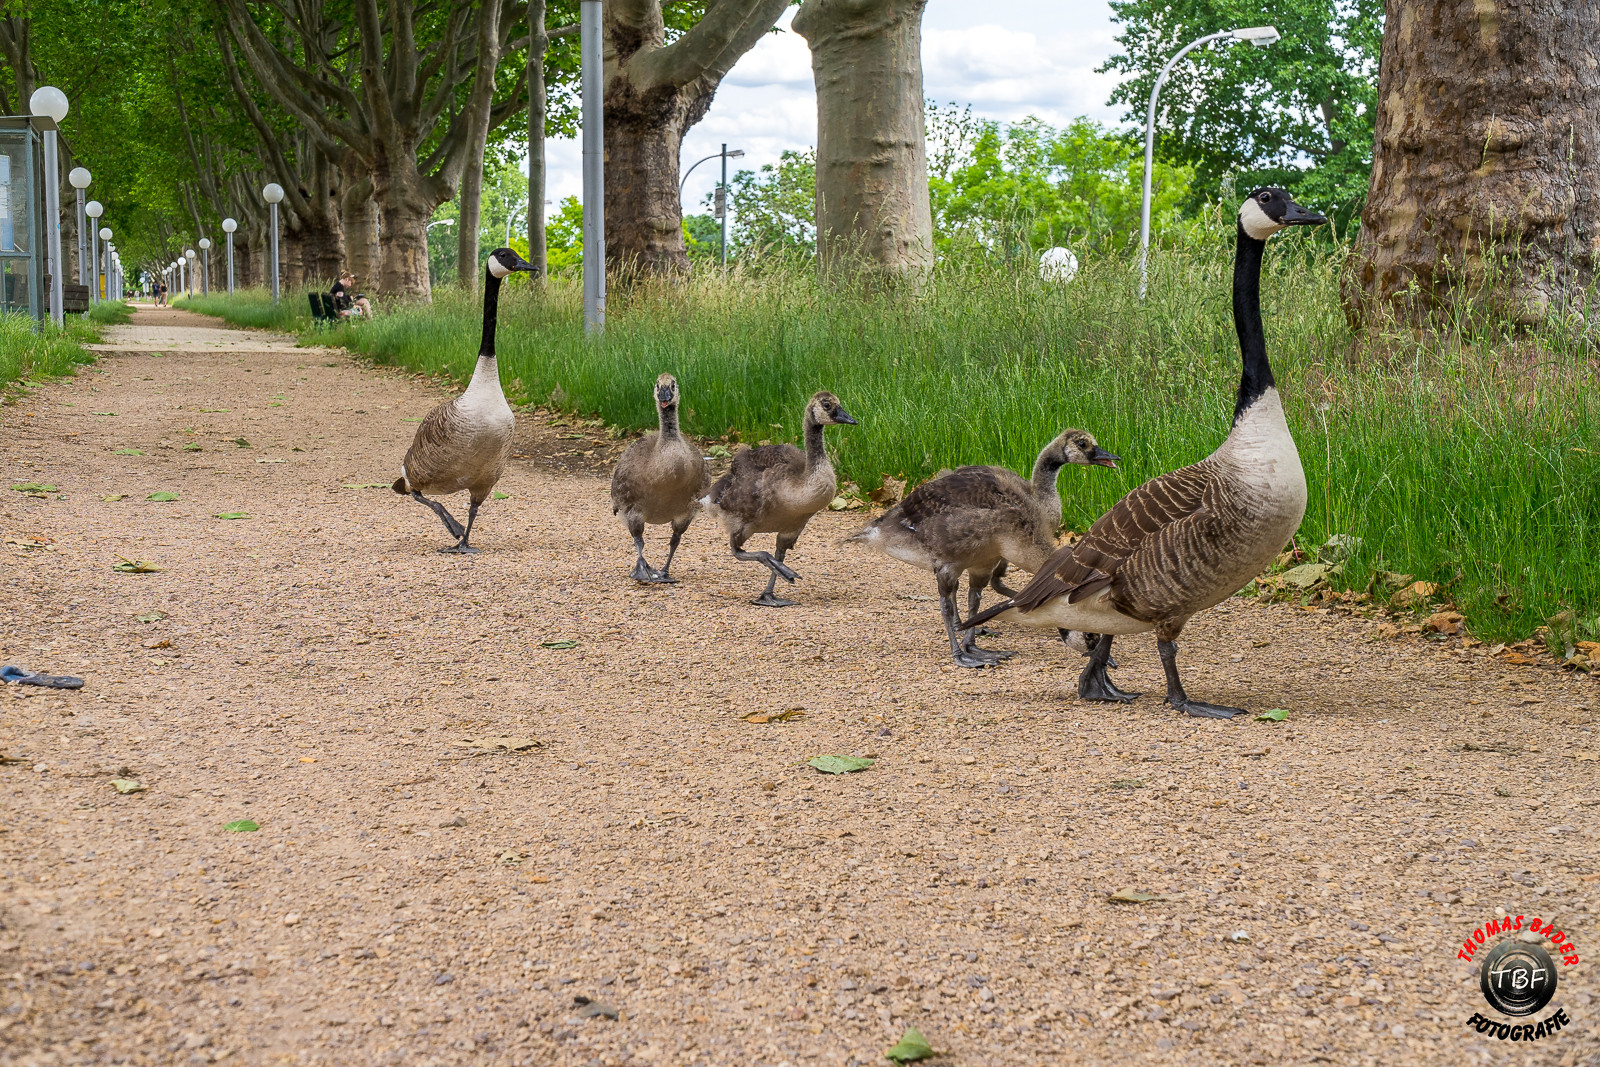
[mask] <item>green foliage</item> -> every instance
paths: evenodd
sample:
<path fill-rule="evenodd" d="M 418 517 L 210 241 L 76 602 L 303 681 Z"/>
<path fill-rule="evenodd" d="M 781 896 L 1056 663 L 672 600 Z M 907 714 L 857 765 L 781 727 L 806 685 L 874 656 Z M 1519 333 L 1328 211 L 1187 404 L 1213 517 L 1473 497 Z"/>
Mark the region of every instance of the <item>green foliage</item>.
<path fill-rule="evenodd" d="M 1229 28 L 1270 22 L 1282 32 L 1282 40 L 1264 49 L 1226 40 L 1191 53 L 1174 67 L 1158 103 L 1157 124 L 1161 156 L 1195 166 L 1202 198 L 1219 195 L 1229 174 L 1240 192 L 1266 183 L 1287 186 L 1303 201 L 1347 220 L 1357 215 L 1366 195 L 1371 169 L 1383 8 L 1382 0 L 1286 0 L 1269 8 L 1244 0 L 1110 0 L 1123 50 L 1100 69 L 1130 75 L 1115 90 L 1110 101 L 1127 105 L 1126 119 L 1143 129 L 1150 91 L 1161 66 L 1180 48 L 1203 35 Z"/>
<path fill-rule="evenodd" d="M 821 284 L 808 266 L 703 273 L 689 280 L 640 285 L 613 295 L 603 336 L 585 337 L 576 280 L 556 278 L 543 294 L 516 278 L 501 301 L 501 372 L 514 401 L 544 403 L 558 385 L 570 406 L 619 426 L 644 429 L 656 423 L 649 383 L 670 369 L 683 385 L 685 430 L 724 441 L 793 437 L 798 413 L 813 390 L 832 388 L 863 425 L 828 435 L 842 477 L 873 487 L 885 473 L 922 481 L 944 467 L 989 461 L 1027 472 L 1039 448 L 1067 425 L 1087 427 L 1123 459 L 1117 470 L 1069 468 L 1061 474 L 1065 525 L 1080 531 L 1140 481 L 1207 456 L 1228 433 L 1240 368 L 1230 304 L 1232 210 L 1198 221 L 1186 240 L 1154 255 L 1149 299 L 1141 304 L 1126 257 L 1091 256 L 1071 285 L 1044 284 L 1031 263 L 954 251 L 914 293 Z M 1362 590 L 1380 569 L 1439 583 L 1484 638 L 1521 638 L 1560 610 L 1571 608 L 1589 637 L 1600 600 L 1600 399 L 1586 383 L 1591 353 L 1557 327 L 1526 333 L 1462 323 L 1438 337 L 1404 330 L 1369 342 L 1352 338 L 1337 293 L 1346 249 L 1295 232 L 1273 240 L 1262 285 L 1268 344 L 1308 477 L 1311 501 L 1298 538 L 1309 547 L 1340 533 L 1361 538 L 1337 581 Z M 481 308 L 466 295 L 444 290 L 433 306 L 399 309 L 363 325 L 302 337 L 366 353 L 378 361 L 467 380 L 474 366 Z"/>
<path fill-rule="evenodd" d="M 51 322 L 38 323 L 25 313 L 0 314 L 0 386 L 74 373 L 77 366 L 95 362 L 95 355 L 81 346 L 87 343 L 97 343 L 100 339 L 97 325 L 76 316 L 68 317 L 64 328 L 57 328 Z"/>
<path fill-rule="evenodd" d="M 1082 117 L 1060 131 L 1032 117 L 1010 125 L 975 118 L 953 106 L 930 109 L 930 123 L 939 138 L 936 152 L 930 153 L 930 192 L 938 249 L 945 253 L 953 244 L 974 243 L 1008 255 L 1021 250 L 1036 252 L 1058 245 L 1087 243 L 1116 247 L 1134 244 L 1139 230 L 1143 172 L 1142 147 L 1128 135 L 1112 132 Z M 1157 231 L 1177 223 L 1181 206 L 1191 198 L 1192 167 L 1158 162 L 1153 177 L 1152 224 Z"/>
<path fill-rule="evenodd" d="M 100 325 L 111 325 L 126 324 L 131 321 L 133 312 L 132 306 L 125 301 L 113 301 L 105 300 L 91 304 L 84 317 L 90 322 Z"/>
<path fill-rule="evenodd" d="M 554 275 L 559 272 L 572 273 L 582 269 L 582 227 L 583 213 L 581 201 L 575 195 L 562 199 L 553 215 L 547 217 L 546 226 L 547 256 L 549 274 Z"/>
<path fill-rule="evenodd" d="M 682 221 L 686 251 L 691 261 L 697 263 L 709 263 L 717 261 L 720 247 L 721 235 L 721 222 L 710 215 L 706 214 L 690 214 L 684 216 Z"/>
<path fill-rule="evenodd" d="M 814 254 L 816 246 L 815 217 L 816 176 L 814 150 L 784 151 L 777 164 L 765 164 L 758 171 L 740 170 L 729 181 L 733 215 L 730 230 L 730 256 L 736 248 L 741 255 Z M 714 199 L 708 195 L 706 205 L 710 208 Z"/>

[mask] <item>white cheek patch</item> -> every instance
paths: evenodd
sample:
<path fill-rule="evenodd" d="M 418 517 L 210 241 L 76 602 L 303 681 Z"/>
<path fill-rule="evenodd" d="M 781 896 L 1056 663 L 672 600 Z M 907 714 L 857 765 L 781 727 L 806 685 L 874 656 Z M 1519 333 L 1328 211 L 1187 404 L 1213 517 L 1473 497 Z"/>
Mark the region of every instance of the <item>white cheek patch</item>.
<path fill-rule="evenodd" d="M 1265 240 L 1285 227 L 1281 224 L 1271 219 L 1253 197 L 1240 206 L 1239 220 L 1247 235 L 1258 240 Z"/>
<path fill-rule="evenodd" d="M 501 263 L 498 259 L 491 257 L 488 261 L 488 268 L 491 274 L 498 279 L 504 279 L 511 271 Z"/>

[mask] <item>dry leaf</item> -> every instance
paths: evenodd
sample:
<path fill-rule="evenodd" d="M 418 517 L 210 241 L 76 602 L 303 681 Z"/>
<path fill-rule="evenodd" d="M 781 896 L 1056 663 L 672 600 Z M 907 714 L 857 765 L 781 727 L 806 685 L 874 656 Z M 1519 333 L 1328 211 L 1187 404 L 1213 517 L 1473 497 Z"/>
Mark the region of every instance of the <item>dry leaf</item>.
<path fill-rule="evenodd" d="M 803 717 L 803 709 L 799 707 L 794 707 L 779 712 L 769 713 L 752 712 L 741 717 L 744 721 L 760 724 L 772 722 L 784 722 L 796 720 Z"/>
<path fill-rule="evenodd" d="M 544 742 L 531 738 L 493 737 L 460 739 L 453 743 L 460 747 L 468 747 L 497 750 L 522 751 L 543 747 Z"/>
<path fill-rule="evenodd" d="M 1130 889 L 1122 889 L 1109 894 L 1107 898 L 1108 902 L 1127 904 L 1137 904 L 1156 901 L 1162 899 L 1154 895 Z"/>

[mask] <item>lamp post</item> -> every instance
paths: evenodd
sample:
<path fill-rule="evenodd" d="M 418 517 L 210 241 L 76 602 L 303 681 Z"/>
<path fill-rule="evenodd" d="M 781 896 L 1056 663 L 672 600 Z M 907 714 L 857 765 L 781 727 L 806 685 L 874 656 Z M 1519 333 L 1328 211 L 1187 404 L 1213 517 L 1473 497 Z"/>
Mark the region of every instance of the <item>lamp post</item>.
<path fill-rule="evenodd" d="M 680 181 L 680 201 L 688 178 L 699 165 L 712 159 L 721 159 L 721 179 L 714 197 L 714 217 L 721 222 L 720 245 L 719 250 L 720 265 L 725 268 L 726 264 L 727 230 L 727 160 L 741 158 L 745 155 L 744 150 L 736 149 L 730 151 L 724 142 L 720 151 L 698 160 L 685 171 Z"/>
<path fill-rule="evenodd" d="M 175 262 L 177 273 L 177 287 L 180 297 L 185 295 L 187 291 L 186 272 L 186 258 L 180 253 Z"/>
<path fill-rule="evenodd" d="M 1148 257 L 1153 159 L 1154 120 L 1158 95 L 1171 70 L 1182 58 L 1195 49 L 1214 41 L 1229 38 L 1242 42 L 1247 41 L 1257 48 L 1265 48 L 1279 40 L 1281 36 L 1274 26 L 1261 26 L 1222 31 L 1199 38 L 1180 50 L 1169 59 L 1159 73 L 1151 92 L 1147 115 L 1143 180 L 1140 245 L 1140 300 L 1145 298 L 1148 281 Z"/>
<path fill-rule="evenodd" d="M 209 277 L 210 273 L 209 260 L 209 250 L 212 243 L 209 238 L 203 237 L 197 242 L 202 255 L 202 271 L 201 275 L 202 295 L 209 295 Z"/>
<path fill-rule="evenodd" d="M 227 291 L 230 296 L 234 293 L 234 264 L 233 235 L 237 228 L 237 221 L 229 216 L 222 221 L 222 227 L 226 234 L 227 262 Z"/>
<path fill-rule="evenodd" d="M 284 189 L 278 183 L 269 183 L 262 189 L 262 194 L 270 209 L 270 240 L 271 290 L 274 303 L 279 301 L 280 293 L 278 239 L 278 205 L 284 197 Z"/>
<path fill-rule="evenodd" d="M 98 230 L 99 241 L 105 244 L 106 267 L 104 269 L 104 273 L 108 295 L 110 290 L 110 247 L 109 243 L 113 235 L 113 231 L 108 227 L 103 227 Z M 95 267 L 97 271 L 101 270 L 99 257 L 100 253 L 97 250 Z M 100 286 L 98 277 L 95 284 L 96 293 Z"/>
<path fill-rule="evenodd" d="M 184 252 L 188 270 L 186 295 L 192 299 L 195 294 L 195 268 L 197 255 L 195 249 L 191 248 Z"/>
<path fill-rule="evenodd" d="M 451 226 L 455 224 L 455 219 L 443 219 L 428 223 L 425 230 L 428 231 L 437 226 Z"/>
<path fill-rule="evenodd" d="M 87 236 L 84 231 L 85 221 L 85 189 L 91 184 L 91 173 L 80 165 L 69 172 L 68 179 L 76 194 L 76 219 L 78 284 L 88 285 Z"/>
<path fill-rule="evenodd" d="M 46 231 L 48 264 L 50 275 L 50 316 L 57 326 L 64 325 L 63 285 L 60 226 L 58 141 L 57 128 L 69 112 L 69 104 L 64 92 L 52 86 L 42 86 L 31 95 L 29 103 L 31 115 L 48 117 L 51 121 L 43 133 Z"/>
<path fill-rule="evenodd" d="M 84 206 L 84 213 L 89 220 L 88 227 L 91 246 L 89 258 L 89 273 L 88 282 L 91 292 L 91 299 L 97 300 L 99 288 L 99 247 L 96 227 L 104 211 L 103 205 L 99 201 L 91 200 Z"/>
<path fill-rule="evenodd" d="M 585 333 L 596 334 L 604 330 L 605 298 L 604 161 L 603 110 L 604 79 L 603 74 L 602 0 L 583 0 L 580 4 L 580 68 L 582 88 L 582 140 L 583 208 L 582 239 Z"/>

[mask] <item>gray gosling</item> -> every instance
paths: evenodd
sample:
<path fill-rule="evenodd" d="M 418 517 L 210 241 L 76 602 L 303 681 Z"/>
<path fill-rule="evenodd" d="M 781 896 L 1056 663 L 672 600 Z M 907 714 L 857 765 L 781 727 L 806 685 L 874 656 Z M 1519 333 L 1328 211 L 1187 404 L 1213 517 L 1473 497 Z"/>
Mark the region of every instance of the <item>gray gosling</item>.
<path fill-rule="evenodd" d="M 699 509 L 699 498 L 706 492 L 710 477 L 700 449 L 680 433 L 678 415 L 681 397 L 678 383 L 672 374 L 662 373 L 655 382 L 655 396 L 658 408 L 659 430 L 632 443 L 619 460 L 610 486 L 614 514 L 621 517 L 634 542 L 637 558 L 630 577 L 642 583 L 675 583 L 668 573 L 681 539 Z M 647 524 L 670 524 L 673 529 L 666 563 L 658 570 L 650 567 L 644 557 L 644 529 Z"/>
<path fill-rule="evenodd" d="M 402 464 L 401 475 L 391 486 L 396 493 L 409 496 L 436 512 L 457 544 L 438 550 L 445 553 L 470 554 L 480 551 L 469 544 L 472 526 L 479 509 L 503 474 L 512 443 L 516 421 L 501 386 L 495 352 L 495 337 L 499 291 L 503 278 L 514 272 L 536 269 L 507 247 L 492 251 L 487 260 L 481 347 L 473 376 L 463 395 L 435 407 L 421 422 Z M 448 495 L 466 489 L 469 493 L 468 521 L 464 528 L 440 502 L 423 494 Z"/>
<path fill-rule="evenodd" d="M 1165 701 L 1190 716 L 1231 720 L 1244 709 L 1196 701 L 1187 696 L 1176 667 L 1176 640 L 1191 617 L 1229 597 L 1264 570 L 1298 529 L 1308 498 L 1302 463 L 1286 420 L 1265 345 L 1259 295 L 1261 266 L 1267 239 L 1289 226 L 1321 224 L 1327 220 L 1295 203 L 1283 190 L 1267 187 L 1252 193 L 1238 211 L 1232 307 L 1241 351 L 1242 370 L 1230 434 L 1207 459 L 1148 481 L 1119 500 L 1075 545 L 1058 550 L 1019 595 L 967 620 L 968 627 L 997 616 L 1030 625 L 1100 633 L 1078 683 L 1079 696 L 1087 700 L 1130 701 L 1138 695 L 1119 690 L 1104 673 L 1114 635 L 1155 631 L 1167 685 Z"/>
<path fill-rule="evenodd" d="M 828 425 L 858 425 L 832 393 L 817 392 L 807 404 L 803 419 L 805 451 L 788 444 L 758 446 L 737 453 L 728 472 L 715 483 L 701 502 L 721 524 L 729 537 L 731 550 L 736 559 L 761 563 L 771 571 L 765 591 L 752 602 L 758 606 L 781 607 L 797 603 L 774 596 L 775 582 L 780 577 L 792 584 L 799 576 L 782 562 L 812 517 L 830 503 L 837 493 L 837 477 L 824 446 L 823 428 Z M 742 547 L 753 534 L 776 533 L 776 555 L 761 551 L 745 552 Z"/>
<path fill-rule="evenodd" d="M 963 572 L 969 576 L 967 616 L 977 615 L 983 590 L 991 585 L 1004 596 L 1017 595 L 999 582 L 1010 563 L 1034 573 L 1055 550 L 1062 509 L 1057 475 L 1066 464 L 1114 467 L 1119 457 L 1100 447 L 1091 433 L 1069 428 L 1040 451 L 1028 482 L 1009 469 L 995 466 L 966 466 L 922 484 L 850 540 L 930 572 L 936 577 L 941 612 L 954 663 L 967 668 L 992 667 L 1015 653 L 978 648 L 975 628 L 958 638 L 956 597 Z"/>

